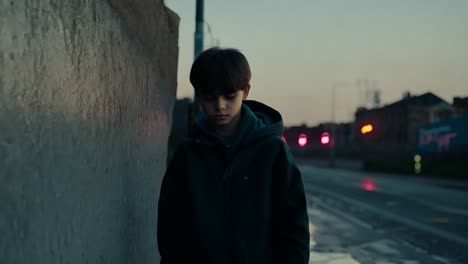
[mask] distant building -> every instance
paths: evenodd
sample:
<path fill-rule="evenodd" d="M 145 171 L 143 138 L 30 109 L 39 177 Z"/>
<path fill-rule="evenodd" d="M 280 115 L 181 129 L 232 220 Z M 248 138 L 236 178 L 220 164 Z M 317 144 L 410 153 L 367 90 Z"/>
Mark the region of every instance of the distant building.
<path fill-rule="evenodd" d="M 468 97 L 454 97 L 453 102 L 453 106 L 455 109 L 456 114 L 458 117 L 467 116 L 468 116 Z"/>
<path fill-rule="evenodd" d="M 355 115 L 355 123 L 353 133 L 357 142 L 362 143 L 366 142 L 410 145 L 414 146 L 417 142 L 417 128 L 429 124 L 449 119 L 455 116 L 455 108 L 450 104 L 434 94 L 429 92 L 418 96 L 411 96 L 408 92 L 402 100 L 393 103 L 380 108 L 371 109 L 359 108 Z M 372 132 L 362 135 L 361 128 L 368 124 L 372 125 Z"/>

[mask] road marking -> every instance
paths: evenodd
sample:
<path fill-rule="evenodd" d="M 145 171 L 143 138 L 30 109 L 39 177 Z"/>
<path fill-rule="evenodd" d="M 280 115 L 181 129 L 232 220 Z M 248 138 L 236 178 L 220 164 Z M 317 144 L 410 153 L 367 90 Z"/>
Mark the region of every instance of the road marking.
<path fill-rule="evenodd" d="M 431 233 L 438 236 L 448 240 L 455 241 L 463 245 L 468 246 L 468 239 L 453 234 L 442 230 L 437 229 L 422 223 L 417 222 L 413 220 L 406 218 L 400 216 L 386 211 L 356 200 L 333 192 L 314 187 L 310 184 L 306 182 L 306 188 L 311 189 L 315 192 L 325 194 L 331 196 L 335 198 L 361 207 L 400 223 L 416 229 Z"/>
<path fill-rule="evenodd" d="M 464 216 L 468 216 L 468 210 L 453 208 L 445 208 L 441 206 L 433 206 L 433 209 L 436 210 L 445 212 L 449 213 L 456 214 Z"/>
<path fill-rule="evenodd" d="M 449 213 L 456 214 L 463 216 L 468 216 L 468 210 L 464 209 L 450 207 L 441 205 L 439 202 L 438 204 L 434 203 L 426 202 L 425 200 L 419 199 L 412 199 L 415 201 L 425 205 L 432 208 L 434 210 L 436 210 Z"/>
<path fill-rule="evenodd" d="M 449 219 L 447 218 L 433 218 L 432 221 L 434 223 L 443 224 L 447 224 L 449 223 Z"/>

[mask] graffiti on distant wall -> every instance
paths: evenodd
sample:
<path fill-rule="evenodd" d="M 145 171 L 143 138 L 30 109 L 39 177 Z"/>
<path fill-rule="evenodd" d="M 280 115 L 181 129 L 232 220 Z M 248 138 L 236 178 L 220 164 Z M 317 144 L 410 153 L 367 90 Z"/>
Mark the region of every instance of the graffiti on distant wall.
<path fill-rule="evenodd" d="M 437 152 L 448 151 L 450 150 L 452 139 L 457 137 L 457 133 L 452 132 L 451 126 L 442 127 L 433 129 L 419 129 L 419 146 L 426 146 L 434 143 L 437 149 Z"/>
<path fill-rule="evenodd" d="M 468 135 L 467 131 L 468 125 L 468 118 L 464 118 L 460 119 L 450 120 L 429 125 L 418 129 L 418 151 L 422 152 L 431 153 L 451 152 L 455 151 L 459 152 L 465 150 L 468 145 Z"/>

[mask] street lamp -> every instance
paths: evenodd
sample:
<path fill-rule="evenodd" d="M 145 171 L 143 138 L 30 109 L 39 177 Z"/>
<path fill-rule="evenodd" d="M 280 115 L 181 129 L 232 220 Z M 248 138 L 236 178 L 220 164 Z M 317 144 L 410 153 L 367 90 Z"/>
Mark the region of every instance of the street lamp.
<path fill-rule="evenodd" d="M 367 124 L 361 127 L 361 134 L 365 135 L 366 134 L 371 133 L 374 129 L 372 124 Z"/>
<path fill-rule="evenodd" d="M 300 147 L 305 147 L 307 145 L 308 141 L 307 135 L 303 134 L 300 134 L 298 138 L 298 143 Z"/>

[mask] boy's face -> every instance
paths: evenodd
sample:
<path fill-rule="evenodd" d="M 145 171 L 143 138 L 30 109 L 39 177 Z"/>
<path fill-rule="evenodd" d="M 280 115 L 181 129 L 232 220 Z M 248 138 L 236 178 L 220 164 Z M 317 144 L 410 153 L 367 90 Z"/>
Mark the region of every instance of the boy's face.
<path fill-rule="evenodd" d="M 202 108 L 204 112 L 207 116 L 209 120 L 215 127 L 220 128 L 226 128 L 230 127 L 239 120 L 242 103 L 243 100 L 246 99 L 250 90 L 250 84 L 244 90 L 240 90 L 231 92 L 226 94 L 215 95 L 211 94 L 201 94 L 197 96 Z"/>

